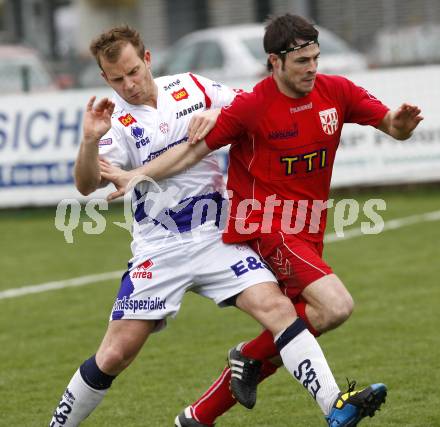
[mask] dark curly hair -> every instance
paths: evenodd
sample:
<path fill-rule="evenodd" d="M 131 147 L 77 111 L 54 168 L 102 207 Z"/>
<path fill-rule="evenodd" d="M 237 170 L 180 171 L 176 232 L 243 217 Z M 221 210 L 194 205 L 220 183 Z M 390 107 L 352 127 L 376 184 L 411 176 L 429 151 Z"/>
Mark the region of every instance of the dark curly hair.
<path fill-rule="evenodd" d="M 308 21 L 304 18 L 297 15 L 286 14 L 278 17 L 271 17 L 267 23 L 265 29 L 265 33 L 263 41 L 264 49 L 266 53 L 273 53 L 277 54 L 281 51 L 293 46 L 298 45 L 298 40 L 307 41 L 313 41 L 317 42 L 319 33 L 317 29 Z M 273 70 L 272 64 L 267 60 L 267 68 L 269 72 Z M 284 65 L 285 55 L 280 55 Z"/>

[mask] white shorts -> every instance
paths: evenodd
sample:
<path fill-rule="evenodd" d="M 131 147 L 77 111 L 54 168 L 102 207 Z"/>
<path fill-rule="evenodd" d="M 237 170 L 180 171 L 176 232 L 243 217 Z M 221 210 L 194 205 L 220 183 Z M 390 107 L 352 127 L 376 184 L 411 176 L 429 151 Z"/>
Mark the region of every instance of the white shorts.
<path fill-rule="evenodd" d="M 218 305 L 223 306 L 227 305 L 227 300 L 251 286 L 264 282 L 276 282 L 276 278 L 255 252 L 244 244 L 223 244 L 220 234 L 216 234 L 200 241 L 189 240 L 166 246 L 143 257 L 136 257 L 137 262 L 129 266 L 128 271 L 122 277 L 121 286 L 112 310 L 110 320 L 127 319 L 139 319 L 162 320 L 169 316 L 175 316 L 179 310 L 185 291 L 192 291 L 211 299 Z M 158 330 L 165 326 L 165 321 L 158 323 Z"/>

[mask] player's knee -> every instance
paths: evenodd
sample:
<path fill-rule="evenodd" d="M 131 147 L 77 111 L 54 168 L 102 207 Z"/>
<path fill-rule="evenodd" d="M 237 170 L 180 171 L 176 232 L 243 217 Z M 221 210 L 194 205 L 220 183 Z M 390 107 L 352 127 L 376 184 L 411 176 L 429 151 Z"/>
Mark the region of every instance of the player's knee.
<path fill-rule="evenodd" d="M 279 314 L 284 318 L 293 317 L 291 316 L 296 316 L 296 312 L 293 304 L 291 300 L 283 295 L 279 297 L 277 301 L 277 305 L 276 309 Z"/>
<path fill-rule="evenodd" d="M 266 327 L 273 333 L 277 333 L 285 327 L 290 325 L 295 318 L 296 314 L 294 307 L 292 303 L 288 298 L 283 295 L 280 295 L 265 303 L 265 318 L 263 323 L 266 323 Z"/>
<path fill-rule="evenodd" d="M 284 317 L 290 314 L 295 313 L 293 305 L 289 299 L 280 293 L 280 294 L 273 297 L 269 299 L 264 299 L 259 302 L 259 308 L 258 306 L 259 311 L 269 316 L 274 317 Z"/>
<path fill-rule="evenodd" d="M 345 322 L 351 315 L 353 311 L 354 307 L 354 302 L 351 296 L 349 294 L 339 299 L 330 305 L 326 307 L 324 315 L 323 329 L 327 330 L 335 328 Z"/>
<path fill-rule="evenodd" d="M 281 293 L 278 287 L 271 285 L 267 286 L 252 287 L 240 294 L 236 301 L 237 307 L 248 313 L 262 324 L 266 328 L 275 334 L 289 325 L 296 319 L 296 313 L 291 300 Z"/>
<path fill-rule="evenodd" d="M 136 354 L 131 354 L 127 349 L 123 349 L 122 346 L 115 345 L 111 345 L 100 349 L 97 354 L 97 361 L 101 370 L 107 373 L 116 374 L 121 373 L 133 360 Z"/>

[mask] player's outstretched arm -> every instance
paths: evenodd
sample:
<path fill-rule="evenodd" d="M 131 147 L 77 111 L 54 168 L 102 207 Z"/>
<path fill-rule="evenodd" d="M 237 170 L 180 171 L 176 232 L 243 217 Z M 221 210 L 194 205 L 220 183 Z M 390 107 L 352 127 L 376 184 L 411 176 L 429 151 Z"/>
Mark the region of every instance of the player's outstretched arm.
<path fill-rule="evenodd" d="M 388 112 L 377 128 L 398 140 L 406 140 L 411 136 L 413 131 L 424 118 L 420 115 L 421 111 L 419 107 L 410 104 L 404 103 L 397 110 Z"/>
<path fill-rule="evenodd" d="M 198 113 L 194 114 L 191 119 L 188 128 L 188 144 L 195 144 L 205 138 L 207 135 L 214 127 L 221 111 L 220 107 L 215 109 L 208 110 Z"/>
<path fill-rule="evenodd" d="M 111 127 L 111 118 L 115 106 L 114 103 L 107 98 L 102 99 L 94 106 L 96 98 L 94 95 L 89 101 L 86 107 L 83 124 L 83 135 L 76 161 L 74 171 L 75 184 L 79 192 L 84 195 L 88 195 L 97 189 L 101 183 L 101 179 L 98 154 L 99 150 L 99 142 L 103 135 L 105 135 Z"/>
<path fill-rule="evenodd" d="M 161 180 L 174 175 L 196 164 L 211 151 L 203 140 L 194 145 L 187 143 L 183 143 L 170 149 L 147 164 L 135 169 L 129 171 L 125 171 L 116 166 L 112 165 L 103 159 L 99 159 L 101 178 L 111 182 L 115 185 L 116 191 L 107 196 L 107 200 L 113 200 L 123 196 L 130 188 L 130 183 L 134 183 L 137 178 L 147 176 L 157 181 Z"/>

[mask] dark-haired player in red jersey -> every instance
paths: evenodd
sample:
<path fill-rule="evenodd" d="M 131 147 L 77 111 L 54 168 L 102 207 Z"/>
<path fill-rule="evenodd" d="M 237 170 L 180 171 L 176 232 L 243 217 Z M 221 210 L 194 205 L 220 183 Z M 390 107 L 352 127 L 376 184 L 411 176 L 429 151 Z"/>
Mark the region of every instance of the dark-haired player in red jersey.
<path fill-rule="evenodd" d="M 226 243 L 247 242 L 272 268 L 285 292 L 293 301 L 298 315 L 315 336 L 338 326 L 350 316 L 354 301 L 344 285 L 322 258 L 323 238 L 326 222 L 326 203 L 328 199 L 333 165 L 343 125 L 347 122 L 373 126 L 399 140 L 408 139 L 422 118 L 418 107 L 405 103 L 393 112 L 365 90 L 343 77 L 317 74 L 319 52 L 318 31 L 303 18 L 287 14 L 270 21 L 265 31 L 264 46 L 268 56 L 268 68 L 273 74 L 257 84 L 252 92 L 239 95 L 230 106 L 223 109 L 214 128 L 202 143 L 192 146 L 184 144 L 169 151 L 142 169 L 142 173 L 160 179 L 190 166 L 212 150 L 231 144 L 227 186 L 231 194 L 228 226 L 223 238 Z M 238 401 L 250 409 L 255 404 L 257 384 L 278 369 L 275 359 L 282 347 L 274 344 L 274 337 L 266 330 L 255 339 L 229 350 L 229 365 L 201 398 L 176 417 L 176 427 L 200 427 L 213 425 L 215 419 Z M 385 399 L 386 387 L 382 384 L 375 384 L 357 392 L 351 384 L 347 393 L 339 393 L 329 412 L 324 410 L 319 399 L 320 384 L 313 366 L 305 358 L 292 373 L 309 391 L 324 411 L 329 426 L 354 426 L 367 415 L 371 416 Z M 128 179 L 110 169 L 106 178 L 123 188 Z M 243 266 L 236 266 L 236 274 L 241 274 Z"/>

